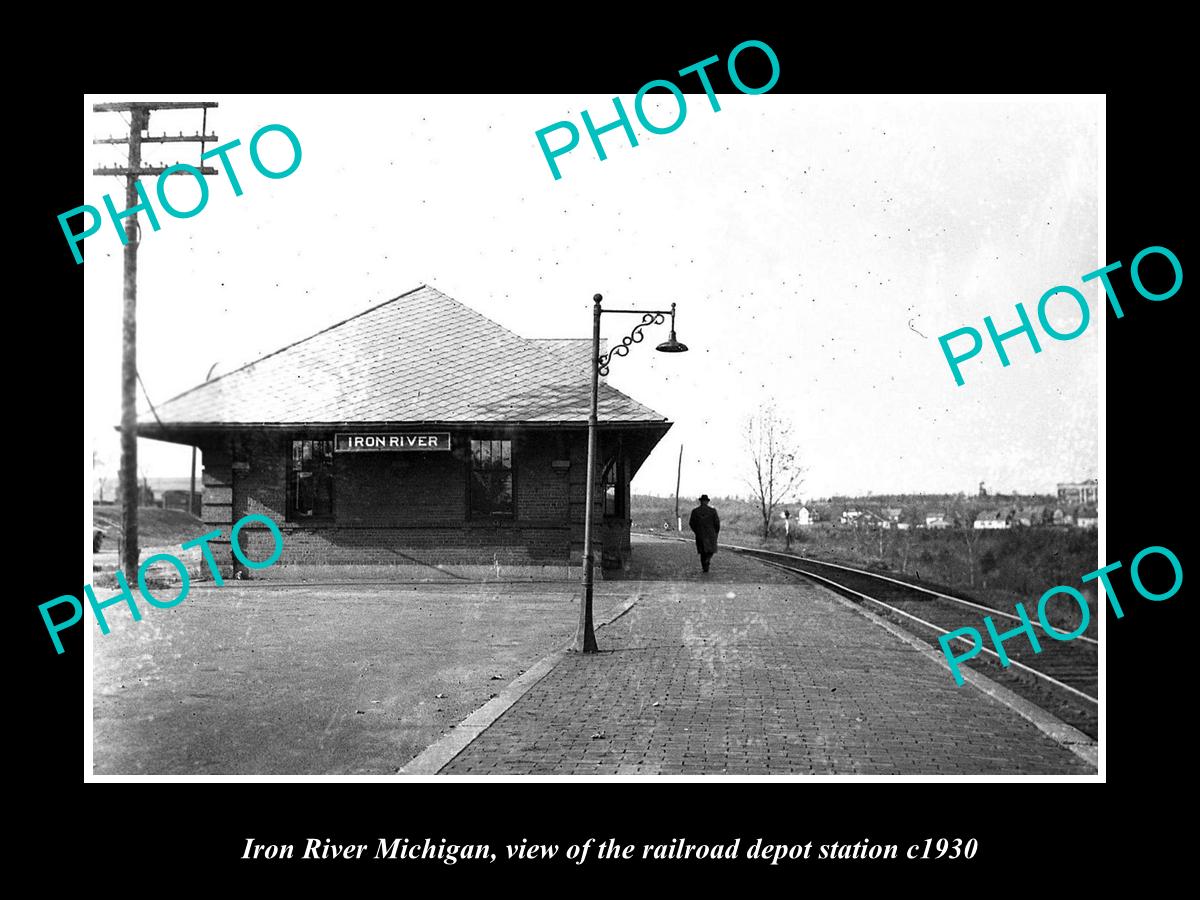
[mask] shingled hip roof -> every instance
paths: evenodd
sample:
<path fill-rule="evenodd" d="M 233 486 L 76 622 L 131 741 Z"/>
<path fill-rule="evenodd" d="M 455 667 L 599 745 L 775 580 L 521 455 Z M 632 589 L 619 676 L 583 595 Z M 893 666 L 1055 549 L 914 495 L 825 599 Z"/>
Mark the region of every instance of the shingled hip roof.
<path fill-rule="evenodd" d="M 424 285 L 166 401 L 155 410 L 163 425 L 219 425 L 418 422 L 586 423 L 590 401 L 590 380 L 575 358 L 521 337 L 435 289 Z M 667 424 L 665 417 L 606 384 L 599 385 L 599 417 L 602 422 Z M 152 413 L 139 416 L 139 432 L 160 432 Z"/>

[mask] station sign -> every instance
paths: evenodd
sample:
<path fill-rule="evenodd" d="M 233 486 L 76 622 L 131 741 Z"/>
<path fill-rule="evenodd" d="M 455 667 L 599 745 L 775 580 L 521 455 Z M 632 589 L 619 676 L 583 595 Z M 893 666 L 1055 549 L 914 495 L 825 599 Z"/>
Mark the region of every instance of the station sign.
<path fill-rule="evenodd" d="M 421 451 L 447 451 L 451 449 L 449 432 L 425 433 L 408 432 L 398 433 L 369 432 L 371 433 L 335 434 L 335 452 Z"/>

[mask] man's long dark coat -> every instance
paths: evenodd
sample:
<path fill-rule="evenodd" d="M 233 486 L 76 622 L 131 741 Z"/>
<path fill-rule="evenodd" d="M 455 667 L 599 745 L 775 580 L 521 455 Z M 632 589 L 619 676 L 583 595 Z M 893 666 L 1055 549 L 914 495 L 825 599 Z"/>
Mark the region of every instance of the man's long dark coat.
<path fill-rule="evenodd" d="M 696 547 L 699 553 L 712 554 L 717 553 L 717 539 L 720 528 L 720 521 L 716 510 L 710 506 L 699 506 L 692 510 L 689 520 L 689 527 L 695 534 Z"/>

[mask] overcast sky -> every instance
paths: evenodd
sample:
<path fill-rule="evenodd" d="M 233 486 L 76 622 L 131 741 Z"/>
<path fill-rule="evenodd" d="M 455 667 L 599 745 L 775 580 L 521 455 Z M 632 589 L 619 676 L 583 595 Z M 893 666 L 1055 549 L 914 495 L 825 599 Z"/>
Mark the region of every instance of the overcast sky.
<path fill-rule="evenodd" d="M 634 481 L 634 492 L 671 494 L 680 444 L 684 445 L 683 494 L 745 494 L 744 419 L 763 401 L 772 401 L 795 423 L 798 449 L 808 471 L 803 497 L 839 494 L 992 490 L 1053 491 L 1056 482 L 1097 475 L 1097 315 L 1082 338 L 1060 343 L 1040 335 L 1044 351 L 1035 356 L 1024 337 L 1007 342 L 1012 364 L 1003 369 L 990 347 L 964 366 L 965 386 L 955 385 L 937 336 L 992 315 L 1001 329 L 1017 326 L 1016 301 L 1034 317 L 1039 296 L 1104 264 L 1097 247 L 1098 118 L 1101 100 L 1008 101 L 983 99 L 718 95 L 722 111 L 714 113 L 703 95 L 689 95 L 686 121 L 671 135 L 651 135 L 635 123 L 640 145 L 632 149 L 619 129 L 603 136 L 609 159 L 599 162 L 587 139 L 558 161 L 563 177 L 554 181 L 534 136 L 536 130 L 589 109 L 597 125 L 611 120 L 612 96 L 86 96 L 84 108 L 85 174 L 81 202 L 103 208 L 103 193 L 123 207 L 123 178 L 90 176 L 92 166 L 121 163 L 124 146 L 92 146 L 92 138 L 128 132 L 119 114 L 91 112 L 94 101 L 210 99 L 209 131 L 243 143 L 230 156 L 245 194 L 236 198 L 224 176 L 211 176 L 209 205 L 192 219 L 173 219 L 158 208 L 161 230 L 153 233 L 143 215 L 138 280 L 139 370 L 156 404 L 200 382 L 214 362 L 222 373 L 425 282 L 527 337 L 588 337 L 592 294 L 617 307 L 678 305 L 678 337 L 692 349 L 684 355 L 655 354 L 665 326 L 612 366 L 609 382 L 676 422 Z M 85 439 L 114 481 L 118 458 L 122 254 L 115 228 L 108 222 L 85 243 Z M 246 146 L 258 127 L 287 124 L 302 142 L 303 162 L 288 178 L 269 180 L 254 171 Z M 141 471 L 151 477 L 187 476 L 190 449 L 145 439 L 138 444 Z M 200 111 L 153 114 L 150 132 L 198 132 Z M 146 162 L 197 161 L 198 144 L 146 144 Z M 265 163 L 281 169 L 291 157 L 284 137 L 274 133 L 261 144 Z M 195 204 L 191 178 L 175 177 L 168 195 L 180 209 Z M 1079 321 L 1072 302 L 1059 300 L 1050 321 L 1065 332 Z M 604 336 L 616 342 L 636 320 L 612 315 L 604 320 Z M 652 122 L 671 122 L 675 101 L 646 104 Z M 1096 314 L 1105 308 L 1095 281 L 1084 291 Z"/>

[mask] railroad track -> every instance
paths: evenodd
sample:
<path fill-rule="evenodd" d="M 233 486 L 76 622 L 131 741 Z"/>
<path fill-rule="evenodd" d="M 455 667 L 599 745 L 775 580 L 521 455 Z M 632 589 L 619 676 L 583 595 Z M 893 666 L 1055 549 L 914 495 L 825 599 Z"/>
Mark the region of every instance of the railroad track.
<path fill-rule="evenodd" d="M 938 638 L 964 626 L 974 627 L 984 636 L 983 652 L 962 665 L 976 670 L 1094 738 L 1098 730 L 1098 645 L 1095 639 L 1085 635 L 1071 641 L 1057 641 L 1044 634 L 1038 635 L 1042 651 L 1034 654 L 1026 636 L 1018 635 L 1004 644 L 1011 665 L 1002 667 L 983 626 L 982 616 L 990 615 L 1001 633 L 1021 622 L 1013 610 L 1002 610 L 877 573 L 784 553 L 721 543 L 721 548 L 749 556 L 767 565 L 810 578 L 900 626 L 940 649 Z M 973 644 L 968 638 L 955 638 L 964 651 Z"/>

